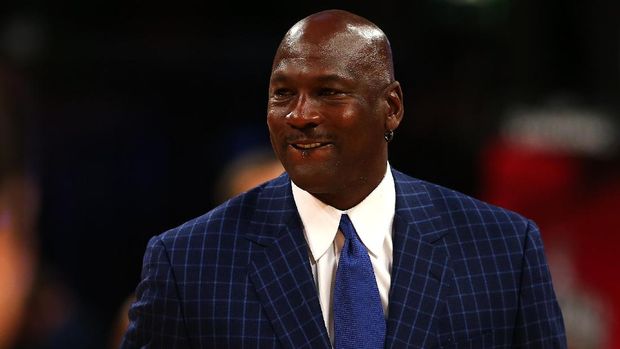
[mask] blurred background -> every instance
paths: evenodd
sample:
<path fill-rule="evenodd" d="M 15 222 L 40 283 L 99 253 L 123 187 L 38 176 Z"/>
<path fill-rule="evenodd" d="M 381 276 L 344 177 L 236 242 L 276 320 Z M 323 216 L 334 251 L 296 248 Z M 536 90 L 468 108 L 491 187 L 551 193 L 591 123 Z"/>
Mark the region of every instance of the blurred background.
<path fill-rule="evenodd" d="M 511 0 L 421 0 L 408 3 L 386 0 L 372 4 L 320 2 L 241 4 L 126 1 L 56 1 L 1 2 L 0 8 L 0 310 L 0 348 L 114 348 L 125 317 L 125 308 L 138 281 L 147 239 L 211 209 L 221 201 L 282 171 L 271 156 L 265 119 L 268 81 L 272 57 L 284 32 L 299 19 L 320 9 L 343 8 L 359 14 L 380 25 L 392 42 L 397 78 L 403 86 L 406 113 L 390 149 L 390 163 L 399 170 L 517 211 L 535 219 L 540 226 L 572 348 L 620 348 L 620 277 L 618 270 L 620 195 L 620 1 Z"/>

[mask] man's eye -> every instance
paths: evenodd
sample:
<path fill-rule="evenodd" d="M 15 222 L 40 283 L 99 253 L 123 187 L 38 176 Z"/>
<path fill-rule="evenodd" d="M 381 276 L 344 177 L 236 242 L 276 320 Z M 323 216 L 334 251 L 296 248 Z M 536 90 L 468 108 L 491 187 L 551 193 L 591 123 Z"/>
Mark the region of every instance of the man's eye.
<path fill-rule="evenodd" d="M 329 88 L 325 88 L 320 90 L 319 95 L 324 96 L 335 96 L 342 95 L 344 92 L 334 89 Z"/>
<path fill-rule="evenodd" d="M 273 94 L 276 97 L 285 97 L 290 96 L 294 93 L 291 90 L 287 89 L 276 89 Z"/>

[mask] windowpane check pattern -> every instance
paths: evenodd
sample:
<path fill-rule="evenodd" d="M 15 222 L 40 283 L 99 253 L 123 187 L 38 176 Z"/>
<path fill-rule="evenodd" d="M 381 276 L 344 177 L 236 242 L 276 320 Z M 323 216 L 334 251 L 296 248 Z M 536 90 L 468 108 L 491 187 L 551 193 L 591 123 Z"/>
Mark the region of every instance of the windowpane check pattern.
<path fill-rule="evenodd" d="M 130 311 L 130 325 L 121 348 L 309 348 L 331 348 L 309 262 L 308 249 L 292 195 L 290 179 L 283 175 L 231 200 L 204 215 L 151 239 L 144 257 L 142 279 L 136 290 L 137 299 Z M 515 213 L 482 202 L 454 191 L 410 177 L 392 169 L 396 190 L 396 207 L 393 225 L 393 262 L 384 348 L 567 348 L 562 318 L 555 296 L 538 229 L 534 223 Z"/>

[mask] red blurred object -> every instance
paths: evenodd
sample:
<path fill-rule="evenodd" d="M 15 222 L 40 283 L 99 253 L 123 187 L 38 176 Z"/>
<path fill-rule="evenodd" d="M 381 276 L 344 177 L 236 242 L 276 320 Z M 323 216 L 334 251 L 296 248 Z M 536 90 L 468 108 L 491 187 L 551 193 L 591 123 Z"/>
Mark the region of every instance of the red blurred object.
<path fill-rule="evenodd" d="M 536 221 L 539 225 L 543 225 L 547 222 L 565 216 L 572 211 L 582 195 L 581 185 L 582 173 L 578 158 L 565 153 L 548 151 L 541 149 L 529 148 L 499 140 L 490 145 L 483 153 L 482 170 L 483 181 L 482 186 L 482 199 L 518 212 Z"/>
<path fill-rule="evenodd" d="M 533 148 L 497 139 L 482 152 L 482 199 L 503 207 L 516 211 L 536 221 L 541 229 L 559 300 L 564 314 L 570 348 L 585 348 L 620 349 L 620 279 L 618 254 L 620 246 L 620 175 L 608 177 L 603 181 L 594 184 L 586 174 L 585 160 L 582 156 L 539 148 Z"/>

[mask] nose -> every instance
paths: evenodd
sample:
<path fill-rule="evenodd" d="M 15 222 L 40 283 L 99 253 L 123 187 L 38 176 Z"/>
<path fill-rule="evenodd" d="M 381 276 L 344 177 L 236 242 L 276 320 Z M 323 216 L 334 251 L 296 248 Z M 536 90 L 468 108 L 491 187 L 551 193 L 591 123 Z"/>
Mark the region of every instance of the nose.
<path fill-rule="evenodd" d="M 322 122 L 322 117 L 317 105 L 316 106 L 316 101 L 314 101 L 305 94 L 300 94 L 290 112 L 285 117 L 288 124 L 293 128 L 302 129 L 316 127 Z"/>

